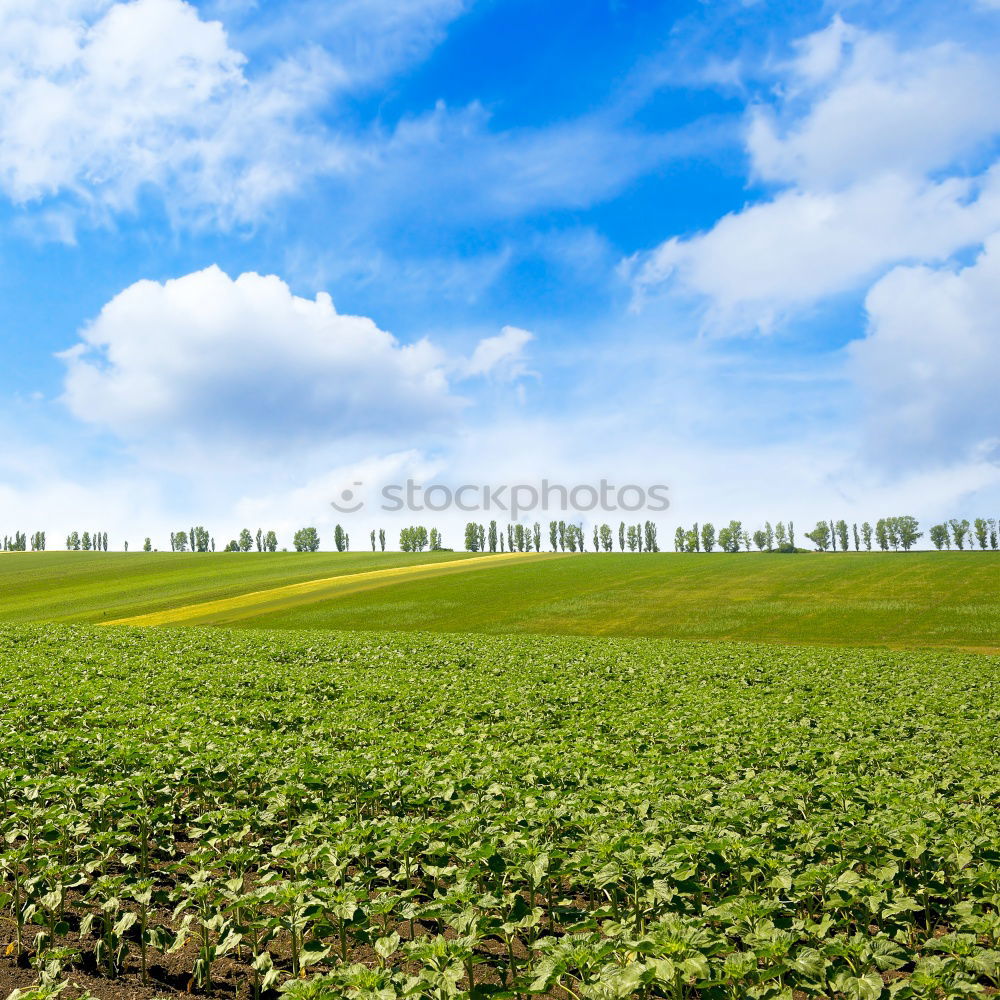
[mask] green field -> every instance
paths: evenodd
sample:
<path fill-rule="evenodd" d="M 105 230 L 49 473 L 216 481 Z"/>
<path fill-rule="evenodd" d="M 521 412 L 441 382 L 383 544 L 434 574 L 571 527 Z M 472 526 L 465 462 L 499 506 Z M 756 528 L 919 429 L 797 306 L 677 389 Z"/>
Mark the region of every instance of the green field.
<path fill-rule="evenodd" d="M 30 985 L 43 967 L 53 983 L 67 979 L 111 1000 L 188 992 L 223 1000 L 283 986 L 286 1000 L 373 1000 L 543 997 L 586 1000 L 791 1000 L 796 997 L 885 1000 L 979 996 L 1000 983 L 1000 679 L 993 658 L 958 654 L 546 637 L 95 628 L 54 626 L 0 626 L 0 989 Z"/>
<path fill-rule="evenodd" d="M 467 558 L 471 554 L 443 552 L 417 554 L 393 553 L 108 553 L 74 552 L 12 553 L 0 553 L 0 621 L 100 621 L 240 595 L 251 591 L 368 570 Z"/>
<path fill-rule="evenodd" d="M 518 633 L 661 637 L 707 640 L 731 639 L 835 645 L 946 646 L 990 651 L 1000 649 L 1000 558 L 991 552 L 801 554 L 797 555 L 609 554 L 478 557 L 466 553 L 380 554 L 100 554 L 76 553 L 6 554 L 0 558 L 0 619 L 19 621 L 111 621 L 156 613 L 147 624 L 209 624 L 259 628 L 413 630 L 507 634 Z M 434 568 L 438 560 L 465 559 L 467 565 Z M 295 585 L 335 577 L 318 589 Z"/>

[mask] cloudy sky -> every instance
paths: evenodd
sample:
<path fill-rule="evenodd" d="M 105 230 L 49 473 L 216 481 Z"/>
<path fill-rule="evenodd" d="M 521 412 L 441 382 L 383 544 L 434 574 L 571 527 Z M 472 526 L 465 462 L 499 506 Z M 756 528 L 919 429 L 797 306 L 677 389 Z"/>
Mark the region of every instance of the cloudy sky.
<path fill-rule="evenodd" d="M 337 518 L 329 503 L 347 485 L 401 481 L 669 483 L 674 507 L 659 519 L 666 535 L 679 520 L 874 518 L 889 514 L 992 516 L 1000 514 L 1000 10 L 997 0 L 841 2 L 562 0 L 0 0 L 0 329 L 5 359 L 0 386 L 0 532 L 108 529 L 114 544 L 204 522 L 222 540 L 244 526 L 290 531 L 309 522 L 327 532 Z M 384 522 L 371 503 L 348 523 L 356 540 Z M 441 522 L 457 544 L 460 515 Z"/>

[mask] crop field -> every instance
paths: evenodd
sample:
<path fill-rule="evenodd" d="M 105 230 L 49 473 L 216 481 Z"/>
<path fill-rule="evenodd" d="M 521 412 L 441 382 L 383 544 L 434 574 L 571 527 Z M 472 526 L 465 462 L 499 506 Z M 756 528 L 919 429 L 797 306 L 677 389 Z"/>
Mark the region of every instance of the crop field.
<path fill-rule="evenodd" d="M 958 654 L 609 639 L 9 625 L 0 627 L 0 992 L 42 980 L 41 995 L 68 980 L 102 998 L 146 998 L 184 991 L 211 997 L 249 997 L 281 991 L 292 1000 L 547 996 L 564 1000 L 837 997 L 857 999 L 963 997 L 995 990 L 1000 980 L 1000 675 L 991 657 Z"/>
<path fill-rule="evenodd" d="M 694 554 L 479 555 L 460 553 L 95 554 L 75 553 L 10 553 L 0 555 L 0 621 L 125 622 L 148 625 L 216 625 L 274 629 L 403 630 L 503 634 L 523 633 L 726 640 L 1000 650 L 1000 561 L 993 552 L 800 554 L 795 556 Z"/>
<path fill-rule="evenodd" d="M 236 597 L 267 588 L 279 588 L 310 581 L 377 570 L 441 563 L 468 558 L 468 553 L 439 552 L 416 554 L 393 552 L 225 554 L 182 553 L 0 552 L 0 619 L 8 621 L 104 621 L 120 617 L 153 613 L 181 606 Z"/>

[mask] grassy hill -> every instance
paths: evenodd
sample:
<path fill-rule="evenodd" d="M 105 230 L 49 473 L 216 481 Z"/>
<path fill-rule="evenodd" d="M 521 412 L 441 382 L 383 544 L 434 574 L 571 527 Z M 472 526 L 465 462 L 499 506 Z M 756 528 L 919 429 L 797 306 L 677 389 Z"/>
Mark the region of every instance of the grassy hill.
<path fill-rule="evenodd" d="M 580 555 L 512 563 L 499 570 L 473 569 L 461 574 L 354 591 L 332 600 L 279 609 L 246 620 L 221 616 L 211 620 L 258 627 L 417 630 L 666 637 L 700 640 L 730 639 L 862 645 L 955 646 L 1000 650 L 1000 559 L 993 553 L 848 553 L 784 556 L 761 554 Z"/>
<path fill-rule="evenodd" d="M 0 557 L 0 619 L 106 621 L 156 613 L 143 624 L 229 624 L 252 628 L 349 629 L 667 637 L 700 640 L 732 639 L 837 645 L 943 646 L 1000 651 L 1000 559 L 992 553 L 900 553 L 896 554 L 701 555 L 673 554 L 474 557 L 464 553 L 384 554 L 97 554 L 75 553 L 13 554 Z"/>
<path fill-rule="evenodd" d="M 0 554 L 0 621 L 102 621 L 239 595 L 253 591 L 370 570 L 466 558 L 470 554 L 445 552 L 420 554 L 388 553 L 166 553 L 17 552 Z"/>

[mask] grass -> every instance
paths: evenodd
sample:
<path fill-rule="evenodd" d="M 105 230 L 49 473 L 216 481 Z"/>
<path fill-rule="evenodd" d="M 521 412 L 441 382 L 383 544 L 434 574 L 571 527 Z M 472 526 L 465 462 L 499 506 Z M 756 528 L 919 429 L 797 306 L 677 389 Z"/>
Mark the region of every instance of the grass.
<path fill-rule="evenodd" d="M 0 553 L 0 619 L 7 621 L 55 621 L 98 622 L 165 610 L 200 602 L 236 597 L 247 592 L 347 574 L 465 558 L 466 553 L 303 553 L 243 554 L 46 552 L 42 553 Z"/>
<path fill-rule="evenodd" d="M 0 618 L 7 620 L 103 622 L 153 614 L 148 623 L 176 622 L 273 628 L 561 634 L 913 647 L 949 647 L 1000 651 L 1000 558 L 990 552 L 808 555 L 712 554 L 518 556 L 480 560 L 468 553 L 230 554 L 159 554 L 16 553 L 0 556 Z M 463 567 L 424 570 L 426 564 L 464 558 Z M 381 572 L 406 567 L 407 573 Z"/>
<path fill-rule="evenodd" d="M 233 596 L 174 607 L 164 610 L 113 620 L 106 624 L 115 625 L 153 626 L 179 624 L 199 624 L 228 619 L 247 619 L 276 611 L 327 600 L 374 586 L 391 585 L 402 580 L 421 580 L 453 573 L 463 573 L 478 567 L 490 570 L 502 569 L 509 560 L 523 558 L 519 555 L 508 554 L 436 561 L 354 572 L 254 591 Z"/>
<path fill-rule="evenodd" d="M 706 640 L 730 639 L 838 645 L 940 646 L 1000 650 L 1000 559 L 990 553 L 842 554 L 818 555 L 591 555 L 509 563 L 499 571 L 469 568 L 469 572 L 356 590 L 328 600 L 276 609 L 249 619 L 223 614 L 205 622 L 255 627 L 418 630 L 504 634 L 517 633 L 661 637 Z"/>

